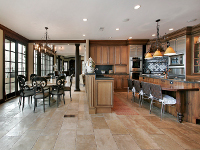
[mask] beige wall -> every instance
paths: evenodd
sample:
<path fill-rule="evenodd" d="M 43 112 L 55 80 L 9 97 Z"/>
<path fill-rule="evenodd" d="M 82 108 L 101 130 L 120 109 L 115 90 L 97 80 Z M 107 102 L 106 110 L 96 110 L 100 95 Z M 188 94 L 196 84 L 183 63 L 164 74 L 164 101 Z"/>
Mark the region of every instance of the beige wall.
<path fill-rule="evenodd" d="M 0 99 L 3 99 L 3 30 L 0 29 L 0 61 L 1 59 L 0 64 L 0 71 L 1 69 L 0 74 Z"/>
<path fill-rule="evenodd" d="M 34 73 L 33 67 L 34 63 L 33 57 L 34 57 L 33 43 L 29 43 L 28 46 L 28 60 L 27 58 L 28 62 L 28 80 L 30 80 L 30 75 Z"/>

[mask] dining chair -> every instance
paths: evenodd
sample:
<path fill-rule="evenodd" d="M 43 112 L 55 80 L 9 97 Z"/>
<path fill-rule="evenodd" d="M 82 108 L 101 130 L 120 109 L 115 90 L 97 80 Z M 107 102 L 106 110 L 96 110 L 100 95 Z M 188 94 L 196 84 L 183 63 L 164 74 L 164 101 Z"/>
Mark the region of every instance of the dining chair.
<path fill-rule="evenodd" d="M 154 99 L 155 100 L 156 100 L 162 103 L 161 106 L 161 121 L 162 119 L 162 115 L 164 112 L 164 106 L 167 105 L 172 105 L 176 104 L 176 99 L 171 96 L 164 94 L 162 94 L 162 89 L 160 85 L 154 84 L 150 84 L 151 96 L 150 95 L 151 99 L 150 108 L 150 114 L 151 112 L 151 107 Z"/>
<path fill-rule="evenodd" d="M 50 90 L 45 88 L 47 85 L 47 79 L 44 77 L 37 76 L 33 78 L 32 79 L 32 85 L 34 89 L 34 111 L 35 113 L 35 109 L 37 106 L 37 101 L 38 99 L 42 99 L 43 101 L 43 109 L 45 113 L 45 98 L 49 97 L 49 101 L 50 101 L 50 97 L 49 92 L 44 92 L 48 90 Z"/>
<path fill-rule="evenodd" d="M 71 89 L 73 77 L 73 73 L 70 77 L 70 82 L 69 86 L 64 86 L 64 91 L 69 91 L 70 93 L 70 99 L 72 102 L 71 93 Z"/>
<path fill-rule="evenodd" d="M 26 85 L 25 84 L 26 81 L 24 77 L 26 77 L 22 75 L 18 75 L 17 77 L 20 89 L 20 92 L 19 105 L 20 108 L 22 102 L 22 112 L 24 108 L 25 98 L 26 97 L 28 97 L 29 100 L 27 101 L 30 101 L 30 96 L 31 98 L 31 104 L 32 102 L 32 97 L 34 94 L 34 93 L 33 89 L 30 89 L 30 87 Z"/>
<path fill-rule="evenodd" d="M 65 105 L 64 90 L 65 80 L 65 76 L 59 76 L 56 80 L 56 85 L 52 86 L 52 91 L 51 89 L 50 94 L 52 95 L 52 99 L 54 95 L 57 95 L 57 106 L 58 108 L 59 101 L 62 99 L 59 97 L 63 95 L 63 100 Z"/>
<path fill-rule="evenodd" d="M 149 99 L 150 97 L 151 92 L 150 89 L 150 83 L 145 82 L 141 81 L 141 84 L 143 93 L 141 103 L 140 105 L 142 106 L 142 105 L 144 101 L 143 102 L 144 98 L 145 98 Z"/>
<path fill-rule="evenodd" d="M 34 74 L 31 74 L 30 76 L 30 80 L 31 80 L 38 75 Z"/>
<path fill-rule="evenodd" d="M 143 90 L 141 88 L 140 81 L 138 80 L 134 80 L 133 90 L 132 88 L 134 100 L 133 101 L 135 100 L 135 94 L 138 93 L 139 97 L 139 106 L 141 102 L 141 98 L 143 94 Z"/>
<path fill-rule="evenodd" d="M 128 79 L 128 87 L 127 87 L 127 99 L 128 99 L 129 92 L 130 90 L 132 91 L 133 88 L 133 81 L 131 79 Z M 133 92 L 132 92 L 133 93 Z M 132 100 L 132 99 L 131 100 Z"/>

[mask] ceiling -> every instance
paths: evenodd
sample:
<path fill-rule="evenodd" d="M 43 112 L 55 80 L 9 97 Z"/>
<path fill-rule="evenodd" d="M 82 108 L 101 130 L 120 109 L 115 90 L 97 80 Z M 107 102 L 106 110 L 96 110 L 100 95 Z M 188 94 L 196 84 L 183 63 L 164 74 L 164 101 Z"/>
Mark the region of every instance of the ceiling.
<path fill-rule="evenodd" d="M 30 40 L 40 40 L 44 35 L 45 31 L 45 27 L 48 27 L 48 34 L 51 40 L 81 40 L 85 39 L 94 40 L 125 40 L 131 37 L 134 39 L 153 39 L 152 34 L 156 34 L 156 24 L 155 20 L 162 19 L 159 23 L 160 27 L 160 35 L 162 36 L 166 33 L 170 33 L 169 28 L 173 28 L 175 31 L 187 26 L 192 26 L 200 23 L 200 0 L 126 0 L 67 0 L 31 0 L 33 1 L 25 0 L 0 0 L 0 23 Z M 142 7 L 137 10 L 134 9 L 134 6 L 139 4 Z M 82 18 L 87 18 L 89 21 L 84 22 Z M 197 21 L 190 22 L 186 22 L 193 19 Z M 105 29 L 100 30 L 101 26 Z M 115 30 L 119 27 L 119 31 Z"/>

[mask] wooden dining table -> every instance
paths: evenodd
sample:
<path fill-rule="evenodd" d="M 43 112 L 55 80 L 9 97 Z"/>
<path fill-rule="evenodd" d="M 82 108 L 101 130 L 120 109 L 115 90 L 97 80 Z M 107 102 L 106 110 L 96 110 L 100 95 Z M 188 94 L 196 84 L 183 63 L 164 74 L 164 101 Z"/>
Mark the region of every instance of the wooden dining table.
<path fill-rule="evenodd" d="M 172 91 L 176 92 L 176 104 L 177 118 L 180 123 L 184 120 L 182 120 L 183 116 L 184 111 L 185 113 L 186 105 L 186 95 L 187 91 L 199 91 L 199 88 L 188 87 L 184 86 L 176 86 L 163 84 L 159 84 L 161 87 L 163 91 Z"/>

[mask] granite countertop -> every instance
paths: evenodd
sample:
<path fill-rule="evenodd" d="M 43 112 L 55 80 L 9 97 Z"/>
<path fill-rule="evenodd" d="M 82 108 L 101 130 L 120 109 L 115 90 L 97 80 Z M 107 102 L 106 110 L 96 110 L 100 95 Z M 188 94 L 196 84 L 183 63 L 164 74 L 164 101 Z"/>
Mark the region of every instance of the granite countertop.
<path fill-rule="evenodd" d="M 114 78 L 110 77 L 97 77 L 94 79 L 99 80 L 114 80 Z"/>
<path fill-rule="evenodd" d="M 194 78 L 190 79 L 186 78 L 187 79 L 180 78 L 168 79 L 164 79 L 164 75 L 154 75 L 148 74 L 150 75 L 146 75 L 142 74 L 144 75 L 140 75 L 140 77 L 146 77 L 160 79 L 164 80 L 177 81 L 188 83 L 200 83 L 200 79 L 196 79 Z"/>

